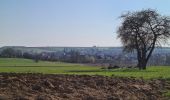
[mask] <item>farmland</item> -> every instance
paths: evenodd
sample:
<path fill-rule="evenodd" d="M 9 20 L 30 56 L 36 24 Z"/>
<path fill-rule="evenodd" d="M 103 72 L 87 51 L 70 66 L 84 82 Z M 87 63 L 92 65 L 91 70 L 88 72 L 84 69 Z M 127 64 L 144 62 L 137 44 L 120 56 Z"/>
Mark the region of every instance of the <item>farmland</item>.
<path fill-rule="evenodd" d="M 141 71 L 137 69 L 120 68 L 118 69 L 102 69 L 102 67 L 84 65 L 82 64 L 77 64 L 58 62 L 53 62 L 43 61 L 35 62 L 34 60 L 17 58 L 0 58 L 0 89 L 1 93 L 0 94 L 0 98 L 5 100 L 16 99 L 26 99 L 30 100 L 35 99 L 35 100 L 39 99 L 44 100 L 61 100 L 70 99 L 68 100 L 82 99 L 87 100 L 91 99 L 93 100 L 102 98 L 104 100 L 113 99 L 120 100 L 118 99 L 135 100 L 151 100 L 169 98 L 170 92 L 169 93 L 170 81 L 169 83 L 170 76 L 169 71 L 170 73 L 170 67 L 166 66 L 157 66 L 149 67 L 145 70 Z"/>
<path fill-rule="evenodd" d="M 139 71 L 141 70 L 135 69 L 129 69 L 125 68 L 121 69 L 110 69 L 112 70 L 105 69 L 101 69 L 101 67 L 91 66 L 89 66 L 81 64 L 75 64 L 59 62 L 55 62 L 39 61 L 37 64 L 35 61 L 27 59 L 9 58 L 0 58 L 0 72 L 3 73 L 34 73 L 53 74 L 66 74 L 91 75 L 95 75 L 114 76 L 119 76 L 132 77 L 136 77 L 138 78 L 143 77 L 144 79 L 161 78 L 170 79 L 170 73 L 169 75 L 170 69 L 170 67 L 166 66 L 160 66 L 148 67 L 147 70 Z"/>

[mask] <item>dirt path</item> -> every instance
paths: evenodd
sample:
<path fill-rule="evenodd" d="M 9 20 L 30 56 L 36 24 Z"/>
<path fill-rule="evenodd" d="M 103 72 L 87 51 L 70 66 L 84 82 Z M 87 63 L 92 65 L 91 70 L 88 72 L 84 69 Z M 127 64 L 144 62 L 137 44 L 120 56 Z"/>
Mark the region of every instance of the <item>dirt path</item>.
<path fill-rule="evenodd" d="M 160 100 L 164 99 L 162 96 L 162 92 L 161 92 L 165 87 L 167 83 L 163 80 L 155 80 L 145 81 L 141 79 L 123 78 L 115 78 L 99 76 L 88 76 L 84 75 L 79 76 L 75 75 L 53 75 L 31 74 L 0 74 L 0 100 Z"/>

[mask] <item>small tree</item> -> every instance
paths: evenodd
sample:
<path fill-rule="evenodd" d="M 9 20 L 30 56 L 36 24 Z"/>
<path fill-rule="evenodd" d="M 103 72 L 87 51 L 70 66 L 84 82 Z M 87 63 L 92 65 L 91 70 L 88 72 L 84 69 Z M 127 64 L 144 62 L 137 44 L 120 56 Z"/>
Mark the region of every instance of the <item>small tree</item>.
<path fill-rule="evenodd" d="M 159 47 L 162 43 L 166 43 L 168 39 L 170 36 L 170 17 L 166 16 L 163 16 L 157 13 L 155 10 L 147 9 L 148 10 L 144 10 L 135 12 L 128 12 L 128 13 L 121 16 L 121 17 L 123 20 L 123 21 L 117 32 L 118 34 L 118 38 L 120 38 L 124 48 L 124 51 L 129 52 L 133 52 L 133 51 L 137 52 L 138 65 L 139 69 L 146 69 L 146 66 L 149 59 L 155 47 L 159 45 Z"/>
<path fill-rule="evenodd" d="M 33 61 L 34 60 L 37 64 L 39 61 L 39 54 L 35 54 L 34 57 Z"/>

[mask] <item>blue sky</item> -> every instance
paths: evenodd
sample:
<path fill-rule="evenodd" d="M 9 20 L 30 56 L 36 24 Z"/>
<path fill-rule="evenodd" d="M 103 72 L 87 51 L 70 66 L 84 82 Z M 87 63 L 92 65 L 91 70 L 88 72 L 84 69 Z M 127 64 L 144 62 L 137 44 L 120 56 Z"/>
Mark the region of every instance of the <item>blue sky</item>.
<path fill-rule="evenodd" d="M 0 0 L 0 46 L 81 46 L 90 47 L 94 45 L 99 46 L 121 46 L 120 41 L 116 37 L 116 30 L 119 25 L 121 21 L 118 17 L 123 13 L 129 11 L 133 11 L 150 8 L 158 10 L 158 12 L 164 15 L 170 15 L 170 0 Z"/>

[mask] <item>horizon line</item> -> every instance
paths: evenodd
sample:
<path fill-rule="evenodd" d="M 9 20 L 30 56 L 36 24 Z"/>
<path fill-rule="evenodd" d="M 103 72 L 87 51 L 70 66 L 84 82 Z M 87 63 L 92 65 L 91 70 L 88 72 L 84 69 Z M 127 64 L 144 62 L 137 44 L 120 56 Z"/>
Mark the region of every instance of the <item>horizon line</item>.
<path fill-rule="evenodd" d="M 27 48 L 31 47 L 29 48 L 40 47 L 71 47 L 69 48 L 80 47 L 80 48 L 83 47 L 81 48 L 86 47 L 123 47 L 121 46 L 94 46 L 96 45 L 92 46 L 25 46 L 19 45 L 21 46 L 17 45 L 19 46 L 13 45 L 14 46 L 10 45 L 12 46 L 0 46 L 0 48 L 5 47 L 29 47 Z"/>
<path fill-rule="evenodd" d="M 96 48 L 94 47 L 99 48 L 121 48 L 124 46 L 17 46 L 13 45 L 15 46 L 0 46 L 0 48 L 7 47 L 20 47 L 33 48 L 39 48 L 52 47 L 65 48 L 94 48 L 92 47 Z M 170 48 L 170 47 L 166 46 L 161 46 L 163 47 L 158 46 L 158 47 L 155 48 Z"/>

